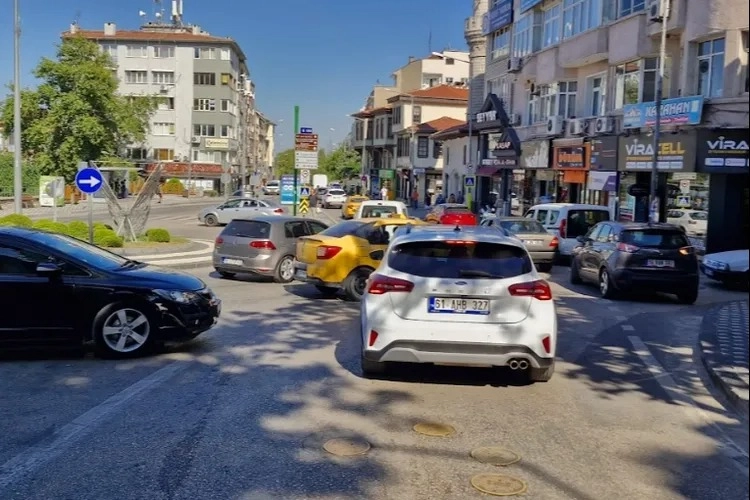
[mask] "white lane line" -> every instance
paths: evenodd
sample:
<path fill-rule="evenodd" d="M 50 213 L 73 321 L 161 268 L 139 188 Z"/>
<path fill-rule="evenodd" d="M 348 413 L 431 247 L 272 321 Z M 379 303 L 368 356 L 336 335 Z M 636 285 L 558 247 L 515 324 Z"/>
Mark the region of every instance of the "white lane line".
<path fill-rule="evenodd" d="M 619 315 L 614 318 L 619 322 L 622 322 L 627 320 L 628 318 L 625 316 Z"/>
<path fill-rule="evenodd" d="M 672 375 L 666 371 L 639 336 L 627 336 L 634 349 L 634 353 L 639 357 L 656 381 L 669 395 L 674 401 L 680 403 L 683 410 L 700 428 L 707 424 L 714 429 L 719 437 L 717 445 L 721 452 L 729 458 L 731 462 L 747 476 L 750 476 L 750 472 L 746 467 L 735 460 L 738 456 L 747 460 L 748 455 L 741 447 L 728 438 L 718 425 L 707 416 L 706 412 L 697 406 L 690 397 L 683 393 Z"/>
<path fill-rule="evenodd" d="M 631 325 L 621 325 L 622 330 L 627 331 L 633 331 L 636 329 Z"/>
<path fill-rule="evenodd" d="M 190 364 L 182 361 L 175 361 L 144 378 L 89 410 L 55 432 L 53 441 L 45 445 L 34 446 L 15 456 L 0 466 L 0 498 L 4 489 L 18 481 L 25 478 L 67 450 L 112 414 L 120 411 L 128 402 L 150 389 L 165 382 L 170 378 L 186 368 Z"/>

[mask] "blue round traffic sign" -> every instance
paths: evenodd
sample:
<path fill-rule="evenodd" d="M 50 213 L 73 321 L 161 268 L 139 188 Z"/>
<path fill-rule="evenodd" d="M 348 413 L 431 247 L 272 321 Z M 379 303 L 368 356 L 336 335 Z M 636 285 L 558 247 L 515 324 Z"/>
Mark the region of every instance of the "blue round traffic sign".
<path fill-rule="evenodd" d="M 75 178 L 75 183 L 78 189 L 84 193 L 91 194 L 98 192 L 102 188 L 103 182 L 103 177 L 100 171 L 95 168 L 90 167 L 79 170 Z"/>

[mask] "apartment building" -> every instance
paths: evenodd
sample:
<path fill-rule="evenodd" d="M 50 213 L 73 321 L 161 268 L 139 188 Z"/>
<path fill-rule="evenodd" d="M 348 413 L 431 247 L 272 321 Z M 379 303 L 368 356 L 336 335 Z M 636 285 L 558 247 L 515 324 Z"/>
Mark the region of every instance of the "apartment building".
<path fill-rule="evenodd" d="M 244 173 L 256 166 L 249 161 L 258 156 L 246 146 L 257 141 L 257 131 L 247 127 L 255 113 L 255 85 L 249 78 L 246 57 L 239 45 L 230 38 L 214 36 L 195 25 L 183 25 L 180 21 L 169 24 L 150 21 L 137 30 L 121 30 L 113 23 L 105 23 L 103 30 L 83 30 L 74 24 L 61 36 L 66 37 L 80 36 L 96 42 L 112 58 L 120 84 L 119 91 L 127 95 L 155 95 L 160 98 L 158 107 L 151 119 L 149 134 L 143 143 L 130 145 L 123 154 L 132 159 L 152 166 L 157 162 L 169 162 L 163 166 L 168 176 L 186 179 L 189 183 L 209 189 L 218 189 L 223 181 L 238 184 Z"/>
<path fill-rule="evenodd" d="M 609 206 L 620 220 L 644 220 L 648 215 L 647 191 L 656 148 L 661 221 L 689 212 L 708 220 L 708 236 L 692 232 L 696 246 L 705 245 L 708 251 L 748 246 L 748 2 L 738 0 L 490 0 L 482 25 L 486 37 L 485 100 L 471 116 L 472 135 L 477 135 L 477 169 L 463 173 L 475 175 L 480 204 L 490 199 L 490 191 L 497 190 L 507 199 L 513 192 L 528 204 L 549 200 L 593 203 Z M 666 31 L 663 62 L 664 66 L 661 139 L 654 149 L 655 105 L 663 24 Z M 493 145 L 511 143 L 510 151 L 498 151 Z M 467 42 L 477 23 L 467 23 Z M 481 2 L 474 1 L 475 12 L 481 9 Z"/>

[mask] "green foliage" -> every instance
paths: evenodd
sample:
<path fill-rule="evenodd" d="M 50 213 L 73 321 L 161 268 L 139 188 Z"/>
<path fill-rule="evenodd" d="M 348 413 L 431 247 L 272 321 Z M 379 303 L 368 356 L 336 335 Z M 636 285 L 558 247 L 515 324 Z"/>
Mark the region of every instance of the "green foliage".
<path fill-rule="evenodd" d="M 67 224 L 67 234 L 78 239 L 85 240 L 88 238 L 88 226 L 85 222 L 81 221 L 72 221 Z"/>
<path fill-rule="evenodd" d="M 101 247 L 112 248 L 119 248 L 123 247 L 124 243 L 123 239 L 116 234 L 113 230 L 105 227 L 94 227 L 94 244 Z"/>
<path fill-rule="evenodd" d="M 6 152 L 0 152 L 0 196 L 12 196 L 14 183 L 14 154 Z M 40 173 L 39 169 L 33 161 L 24 160 L 22 164 L 22 184 L 24 193 L 37 195 L 38 194 Z"/>
<path fill-rule="evenodd" d="M 149 119 L 155 108 L 156 98 L 149 96 L 120 96 L 117 92 L 118 82 L 111 70 L 113 64 L 109 56 L 101 51 L 96 43 L 80 37 L 65 38 L 59 47 L 56 60 L 43 58 L 33 73 L 42 82 L 36 90 L 23 90 L 21 94 L 22 149 L 27 157 L 33 158 L 42 175 L 62 175 L 70 183 L 76 174 L 78 161 L 86 160 L 101 160 L 103 156 L 121 151 L 128 144 L 142 142 L 147 132 Z M 6 125 L 6 134 L 13 131 L 13 96 L 5 101 L 0 118 Z"/>
<path fill-rule="evenodd" d="M 294 166 L 295 157 L 294 153 L 294 149 L 288 149 L 277 154 L 274 165 L 274 172 L 277 178 L 279 178 L 283 175 L 293 174 L 295 169 Z"/>
<path fill-rule="evenodd" d="M 319 167 L 314 173 L 326 174 L 332 179 L 348 179 L 353 176 L 358 175 L 361 169 L 360 162 L 360 155 L 354 150 L 342 146 L 330 152 L 323 150 L 319 150 Z M 274 171 L 277 178 L 282 175 L 294 173 L 294 149 L 289 149 L 279 153 L 276 157 L 274 165 Z"/>
<path fill-rule="evenodd" d="M 9 226 L 18 227 L 29 228 L 33 227 L 33 221 L 27 216 L 20 214 L 10 214 L 0 218 L 0 226 Z"/>
<path fill-rule="evenodd" d="M 203 196 L 208 197 L 216 197 L 218 196 L 218 192 L 214 190 L 204 190 L 203 192 Z"/>
<path fill-rule="evenodd" d="M 147 241 L 151 242 L 164 243 L 169 243 L 171 240 L 171 236 L 169 232 L 165 229 L 159 228 L 153 228 L 147 230 L 145 234 Z"/>
<path fill-rule="evenodd" d="M 33 228 L 61 234 L 69 234 L 69 230 L 68 225 L 63 223 L 45 219 L 44 219 L 33 222 Z"/>

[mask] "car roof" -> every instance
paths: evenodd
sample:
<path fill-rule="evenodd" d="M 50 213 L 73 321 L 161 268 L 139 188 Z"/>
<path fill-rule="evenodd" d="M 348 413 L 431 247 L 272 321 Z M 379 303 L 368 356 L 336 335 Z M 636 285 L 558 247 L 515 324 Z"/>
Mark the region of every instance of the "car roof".
<path fill-rule="evenodd" d="M 369 217 L 365 218 L 353 219 L 365 223 L 376 223 L 402 225 L 410 224 L 415 225 L 426 225 L 427 223 L 423 221 L 418 219 L 414 219 L 397 217 Z"/>
<path fill-rule="evenodd" d="M 609 211 L 609 208 L 604 206 L 598 205 L 585 204 L 571 203 L 547 203 L 545 204 L 541 204 L 535 205 L 529 208 L 529 210 L 538 209 L 558 209 L 562 208 L 585 209 L 598 210 L 605 211 Z"/>
<path fill-rule="evenodd" d="M 0 226 L 0 235 L 4 235 L 26 237 L 33 237 L 33 235 L 39 233 L 40 231 L 35 229 L 19 227 L 15 226 Z"/>
<path fill-rule="evenodd" d="M 530 221 L 537 222 L 539 222 L 535 219 L 519 216 L 496 216 L 493 218 L 499 221 L 522 221 L 526 222 Z"/>
<path fill-rule="evenodd" d="M 659 229 L 663 229 L 673 231 L 681 231 L 681 228 L 677 225 L 665 223 L 639 222 L 625 222 L 603 221 L 603 223 L 607 223 L 618 226 L 624 230 L 636 230 Z"/>
<path fill-rule="evenodd" d="M 522 242 L 516 238 L 507 236 L 502 232 L 490 227 L 478 226 L 427 225 L 415 225 L 411 231 L 398 233 L 392 242 L 404 243 L 426 241 L 464 240 L 491 243 L 504 244 L 520 248 L 525 248 Z"/>
<path fill-rule="evenodd" d="M 364 200 L 361 206 L 401 206 L 405 207 L 405 203 L 400 201 L 394 200 Z"/>
<path fill-rule="evenodd" d="M 303 221 L 307 220 L 306 218 L 286 215 L 260 215 L 256 217 L 238 218 L 232 219 L 232 221 L 255 222 L 264 222 L 272 224 L 279 223 L 289 222 L 294 221 Z"/>

